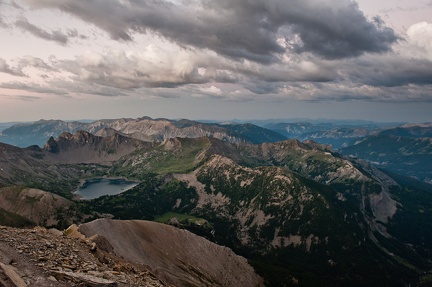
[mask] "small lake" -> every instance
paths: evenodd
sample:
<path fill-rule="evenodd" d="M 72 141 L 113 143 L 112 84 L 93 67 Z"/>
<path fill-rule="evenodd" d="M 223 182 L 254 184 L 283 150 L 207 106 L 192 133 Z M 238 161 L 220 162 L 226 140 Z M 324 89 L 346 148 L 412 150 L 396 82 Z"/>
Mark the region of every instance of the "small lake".
<path fill-rule="evenodd" d="M 81 196 L 80 200 L 81 199 L 94 199 L 106 195 L 116 195 L 121 193 L 138 185 L 138 182 L 122 179 L 97 178 L 97 179 L 88 180 L 83 183 L 78 189 L 75 193 L 76 194 Z"/>

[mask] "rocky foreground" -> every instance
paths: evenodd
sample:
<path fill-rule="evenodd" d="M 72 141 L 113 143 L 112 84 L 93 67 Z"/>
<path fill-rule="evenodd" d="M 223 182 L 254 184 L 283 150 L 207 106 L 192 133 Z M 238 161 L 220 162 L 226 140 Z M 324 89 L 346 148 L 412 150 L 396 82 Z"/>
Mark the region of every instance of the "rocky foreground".
<path fill-rule="evenodd" d="M 70 237 L 59 231 L 54 229 L 49 230 L 39 227 L 32 229 L 20 229 L 0 226 L 0 286 L 9 287 L 35 286 L 33 287 L 64 286 L 152 286 L 158 287 L 171 286 L 158 278 L 148 270 L 139 270 L 130 264 L 115 256 L 104 256 L 98 249 L 95 243 L 90 240 Z"/>
<path fill-rule="evenodd" d="M 231 249 L 218 245 L 192 233 L 169 225 L 143 220 L 121 220 L 100 219 L 80 225 L 75 232 L 90 238 L 98 244 L 98 248 L 109 254 L 113 254 L 126 259 L 136 267 L 144 266 L 148 268 L 165 281 L 176 286 L 194 287 L 211 286 L 238 287 L 256 287 L 263 286 L 263 279 L 257 275 L 246 259 L 235 254 Z"/>
<path fill-rule="evenodd" d="M 190 232 L 159 223 L 139 220 L 122 221 L 118 220 L 100 219 L 79 226 L 73 225 L 63 232 L 56 229 L 47 229 L 40 227 L 22 229 L 0 226 L 0 287 L 51 286 L 119 286 L 144 286 L 148 287 L 177 286 L 213 286 L 238 287 L 263 286 L 263 281 L 243 257 L 238 256 L 229 249 L 215 244 Z"/>

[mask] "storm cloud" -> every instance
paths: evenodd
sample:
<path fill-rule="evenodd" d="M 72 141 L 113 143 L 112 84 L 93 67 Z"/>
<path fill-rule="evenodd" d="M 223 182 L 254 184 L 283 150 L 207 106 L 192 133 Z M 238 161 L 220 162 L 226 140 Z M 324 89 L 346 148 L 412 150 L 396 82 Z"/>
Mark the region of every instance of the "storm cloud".
<path fill-rule="evenodd" d="M 360 61 L 355 61 L 347 70 L 350 81 L 362 83 L 374 86 L 393 87 L 412 85 L 432 85 L 432 61 L 424 59 L 418 59 L 398 57 L 387 57 L 383 58 L 369 57 Z"/>
<path fill-rule="evenodd" d="M 14 68 L 9 65 L 4 59 L 0 58 L 0 72 L 8 74 L 15 76 L 21 77 L 25 77 L 26 76 L 21 69 Z"/>
<path fill-rule="evenodd" d="M 5 5 L 2 3 L 4 2 L 0 0 L 0 28 L 6 28 L 7 26 L 8 25 L 4 22 L 3 18 L 2 11 L 3 10 L 5 9 L 1 6 Z"/>
<path fill-rule="evenodd" d="M 287 103 L 297 101 L 327 104 L 350 101 L 403 103 L 408 102 L 426 102 L 432 105 L 432 24 L 425 22 L 418 23 L 398 34 L 379 17 L 366 16 L 355 1 L 347 0 L 270 0 L 266 1 L 250 0 L 61 0 L 19 0 L 19 7 L 13 1 L 1 0 L 8 7 L 0 17 L 0 23 L 7 25 L 0 32 L 17 43 L 9 41 L 0 60 L 0 72 L 4 74 L 0 82 L 0 88 L 13 95 L 20 93 L 55 99 L 95 99 L 108 103 L 112 101 L 125 103 L 134 100 L 164 101 L 165 99 L 211 101 Z"/>
<path fill-rule="evenodd" d="M 15 25 L 21 29 L 28 32 L 33 35 L 37 37 L 39 37 L 43 39 L 56 42 L 62 45 L 66 45 L 68 41 L 68 36 L 60 31 L 56 31 L 48 32 L 41 28 L 31 23 L 25 18 L 22 18 L 16 22 Z"/>
<path fill-rule="evenodd" d="M 8 26 L 4 21 L 1 14 L 0 15 L 0 28 L 7 28 Z"/>
<path fill-rule="evenodd" d="M 247 59 L 253 61 L 267 64 L 277 61 L 279 56 L 288 51 L 299 53 L 309 52 L 324 58 L 333 59 L 354 57 L 367 53 L 381 53 L 391 50 L 391 45 L 399 39 L 392 29 L 388 27 L 378 18 L 370 20 L 359 9 L 356 3 L 348 0 L 325 1 L 311 0 L 279 0 L 261 1 L 223 0 L 219 1 L 199 0 L 162 1 L 132 0 L 127 1 L 109 0 L 95 0 L 89 1 L 67 0 L 62 1 L 50 0 L 26 0 L 25 2 L 34 7 L 54 8 L 73 15 L 106 31 L 115 40 L 132 41 L 135 33 L 144 33 L 151 32 L 175 42 L 180 45 L 212 50 L 221 55 L 237 60 Z M 41 36 L 45 34 L 36 30 Z"/>

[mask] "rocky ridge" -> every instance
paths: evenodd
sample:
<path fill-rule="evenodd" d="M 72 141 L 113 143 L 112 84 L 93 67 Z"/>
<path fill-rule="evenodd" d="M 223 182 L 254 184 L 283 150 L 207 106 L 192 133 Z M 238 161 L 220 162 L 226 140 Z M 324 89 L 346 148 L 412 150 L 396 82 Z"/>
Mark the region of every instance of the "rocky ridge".
<path fill-rule="evenodd" d="M 121 287 L 132 286 L 152 286 L 157 287 L 170 286 L 148 270 L 138 269 L 115 255 L 105 256 L 98 249 L 97 244 L 88 239 L 73 238 L 55 229 L 46 229 L 38 226 L 32 229 L 22 229 L 0 226 L 0 286 L 11 287 L 19 287 L 32 286 L 36 287 L 97 286 L 117 286 Z"/>
<path fill-rule="evenodd" d="M 73 133 L 82 130 L 101 136 L 113 135 L 114 132 L 136 139 L 144 141 L 155 141 L 160 142 L 166 139 L 178 137 L 187 138 L 212 137 L 229 142 L 243 142 L 260 143 L 268 141 L 272 142 L 287 139 L 283 136 L 273 131 L 250 124 L 236 124 L 224 125 L 203 123 L 184 119 L 180 120 L 154 119 L 147 117 L 132 119 L 128 118 L 99 120 L 91 123 L 86 123 L 76 122 L 70 123 L 58 120 L 52 120 L 48 121 L 42 120 L 32 123 L 17 124 L 4 130 L 0 136 L 0 141 L 22 147 L 26 147 L 32 145 L 38 145 L 43 146 L 50 137 L 54 138 L 60 135 L 64 132 Z"/>
<path fill-rule="evenodd" d="M 63 232 L 56 229 L 48 229 L 41 227 L 17 229 L 0 225 L 0 287 L 20 287 L 33 286 L 37 287 L 76 286 L 116 286 L 120 287 L 131 286 L 161 287 L 166 286 L 195 286 L 256 287 L 263 286 L 263 279 L 256 274 L 245 258 L 235 254 L 228 248 L 217 245 L 190 232 L 163 224 L 140 220 L 116 220 L 100 219 L 84 224 L 71 226 Z"/>
<path fill-rule="evenodd" d="M 36 189 L 19 187 L 15 186 L 6 187 L 0 188 L 0 208 L 28 219 L 35 225 L 46 226 L 57 226 L 62 220 L 61 224 L 71 225 L 78 214 L 75 203 L 57 195 Z"/>
<path fill-rule="evenodd" d="M 152 143 L 142 141 L 127 137 L 117 133 L 104 137 L 94 135 L 85 131 L 80 130 L 73 134 L 66 132 L 62 133 L 57 139 L 51 137 L 45 145 L 43 149 L 46 153 L 44 155 L 47 159 L 53 162 L 70 163 L 95 163 L 109 165 L 123 156 L 128 154 L 138 149 L 147 148 L 151 147 Z"/>
<path fill-rule="evenodd" d="M 108 252 L 129 260 L 128 261 L 136 266 L 148 266 L 159 277 L 176 286 L 193 286 L 198 287 L 202 286 L 247 287 L 254 287 L 263 286 L 263 281 L 243 257 L 237 255 L 229 248 L 220 246 L 190 232 L 167 225 L 149 221 L 139 220 L 119 220 L 100 219 L 80 225 L 77 231 L 89 238 L 99 237 L 98 242 L 103 244 Z"/>

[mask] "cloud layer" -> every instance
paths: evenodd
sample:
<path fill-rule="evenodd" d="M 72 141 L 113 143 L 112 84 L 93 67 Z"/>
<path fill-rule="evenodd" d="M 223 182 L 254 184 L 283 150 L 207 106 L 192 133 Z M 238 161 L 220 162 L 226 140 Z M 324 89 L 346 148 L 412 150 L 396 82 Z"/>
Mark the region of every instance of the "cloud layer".
<path fill-rule="evenodd" d="M 8 74 L 15 76 L 22 77 L 26 76 L 22 71 L 22 70 L 16 68 L 12 68 L 4 59 L 0 58 L 0 72 Z"/>
<path fill-rule="evenodd" d="M 341 101 L 352 100 L 401 102 L 410 101 L 432 102 L 432 24 L 424 22 L 411 26 L 404 35 L 399 35 L 378 17 L 367 18 L 354 0 L 270 0 L 266 1 L 248 0 L 90 0 L 20 0 L 19 5 L 9 0 L 8 9 L 15 11 L 16 17 L 0 15 L 0 29 L 12 31 L 20 31 L 31 37 L 46 41 L 72 53 L 71 57 L 60 57 L 54 53 L 50 58 L 36 55 L 22 55 L 14 59 L 0 58 L 0 72 L 16 79 L 0 82 L 0 88 L 56 95 L 91 94 L 106 96 L 123 96 L 145 94 L 160 97 L 175 97 L 182 95 L 244 101 L 259 99 L 292 99 L 310 101 Z M 50 11 L 54 20 L 51 26 L 42 24 L 29 17 L 33 11 Z M 83 22 L 84 32 L 66 24 L 59 29 L 55 23 L 65 15 Z M 92 29 L 105 35 L 97 39 Z M 75 51 L 72 46 L 82 48 Z"/>
<path fill-rule="evenodd" d="M 310 0 L 299 1 L 295 0 L 250 1 L 234 0 L 209 1 L 205 0 L 158 1 L 138 0 L 121 1 L 115 0 L 98 0 L 88 1 L 66 0 L 62 1 L 50 0 L 27 0 L 26 2 L 34 7 L 55 8 L 75 16 L 104 30 L 115 40 L 133 41 L 133 33 L 146 33 L 150 31 L 182 45 L 211 50 L 221 55 L 239 60 L 244 59 L 265 63 L 271 62 L 289 49 L 296 52 L 309 52 L 327 58 L 341 58 L 357 56 L 367 52 L 379 53 L 389 51 L 397 38 L 393 30 L 385 26 L 380 19 L 368 20 L 355 3 L 347 0 L 326 1 Z"/>

